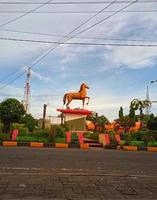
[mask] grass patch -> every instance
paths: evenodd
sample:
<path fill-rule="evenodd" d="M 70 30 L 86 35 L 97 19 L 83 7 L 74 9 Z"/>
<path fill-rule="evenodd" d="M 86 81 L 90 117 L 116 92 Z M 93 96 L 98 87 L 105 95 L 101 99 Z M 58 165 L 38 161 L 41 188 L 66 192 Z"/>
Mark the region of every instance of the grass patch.
<path fill-rule="evenodd" d="M 146 143 L 143 141 L 130 141 L 128 142 L 129 146 L 146 146 Z"/>
<path fill-rule="evenodd" d="M 55 143 L 66 143 L 66 138 L 58 137 L 55 138 Z"/>
<path fill-rule="evenodd" d="M 153 142 L 148 142 L 147 145 L 149 147 L 157 147 L 157 141 L 151 141 Z"/>

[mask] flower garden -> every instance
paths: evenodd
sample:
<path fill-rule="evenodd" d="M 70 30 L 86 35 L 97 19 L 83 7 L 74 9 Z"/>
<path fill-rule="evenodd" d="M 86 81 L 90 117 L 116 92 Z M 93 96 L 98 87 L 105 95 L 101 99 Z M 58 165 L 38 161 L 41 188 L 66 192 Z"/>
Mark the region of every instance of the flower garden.
<path fill-rule="evenodd" d="M 157 151 L 157 117 L 152 114 L 148 116 L 143 114 L 142 108 L 145 108 L 141 102 L 137 106 L 137 101 L 131 102 L 130 107 L 129 114 L 124 116 L 122 107 L 120 108 L 119 113 L 119 118 L 114 120 L 113 122 L 109 122 L 107 118 L 103 115 L 99 116 L 96 112 L 91 116 L 87 116 L 86 120 L 92 124 L 90 127 L 88 123 L 85 131 L 74 131 L 70 132 L 68 127 L 64 125 L 53 125 L 48 129 L 41 129 L 38 125 L 38 120 L 34 119 L 31 114 L 26 114 L 23 109 L 22 104 L 15 99 L 9 99 L 4 101 L 0 105 L 0 144 L 3 145 L 8 143 L 10 147 L 15 144 L 28 146 L 28 144 L 40 144 L 39 147 L 42 146 L 51 147 L 55 146 L 60 147 L 81 147 L 88 148 L 93 146 L 98 147 L 119 149 L 132 150 L 147 150 L 152 148 L 152 151 Z M 140 110 L 140 114 L 136 115 L 135 112 L 138 108 Z"/>

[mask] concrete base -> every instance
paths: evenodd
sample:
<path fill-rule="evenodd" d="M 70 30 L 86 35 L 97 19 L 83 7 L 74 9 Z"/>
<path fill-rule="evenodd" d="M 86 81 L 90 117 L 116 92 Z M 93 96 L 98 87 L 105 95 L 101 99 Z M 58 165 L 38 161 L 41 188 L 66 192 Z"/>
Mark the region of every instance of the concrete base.
<path fill-rule="evenodd" d="M 81 109 L 76 110 L 68 109 L 58 109 L 56 110 L 62 113 L 63 113 L 64 120 L 64 124 L 66 124 L 69 128 L 70 131 L 85 131 L 86 129 L 86 118 L 87 116 L 92 114 L 92 111 L 84 110 L 79 110 Z"/>

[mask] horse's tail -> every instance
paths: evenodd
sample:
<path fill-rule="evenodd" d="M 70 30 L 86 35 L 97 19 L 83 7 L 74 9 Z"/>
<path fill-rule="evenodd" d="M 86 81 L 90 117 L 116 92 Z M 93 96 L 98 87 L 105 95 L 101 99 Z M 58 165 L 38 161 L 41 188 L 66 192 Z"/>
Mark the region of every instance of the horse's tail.
<path fill-rule="evenodd" d="M 66 101 L 67 93 L 63 96 L 63 105 L 65 105 Z"/>

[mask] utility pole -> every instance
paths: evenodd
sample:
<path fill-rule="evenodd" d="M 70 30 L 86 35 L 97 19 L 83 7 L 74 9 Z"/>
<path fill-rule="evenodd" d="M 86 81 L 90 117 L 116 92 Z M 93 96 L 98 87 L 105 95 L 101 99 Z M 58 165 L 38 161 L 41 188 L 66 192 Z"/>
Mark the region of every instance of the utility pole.
<path fill-rule="evenodd" d="M 42 129 L 45 129 L 45 125 L 46 113 L 47 106 L 48 105 L 44 104 L 43 109 L 43 118 L 42 125 Z"/>
<path fill-rule="evenodd" d="M 27 115 L 30 111 L 30 81 L 31 73 L 30 68 L 29 66 L 27 73 L 26 81 L 25 86 L 24 94 L 23 103 L 24 108 L 26 112 Z"/>

